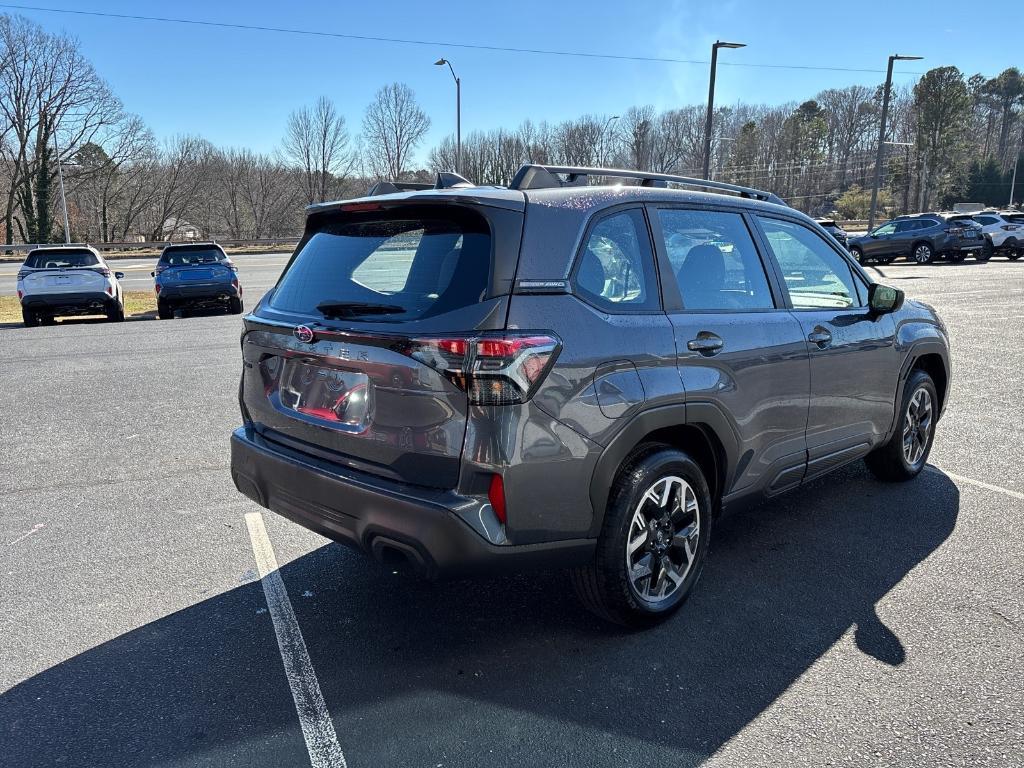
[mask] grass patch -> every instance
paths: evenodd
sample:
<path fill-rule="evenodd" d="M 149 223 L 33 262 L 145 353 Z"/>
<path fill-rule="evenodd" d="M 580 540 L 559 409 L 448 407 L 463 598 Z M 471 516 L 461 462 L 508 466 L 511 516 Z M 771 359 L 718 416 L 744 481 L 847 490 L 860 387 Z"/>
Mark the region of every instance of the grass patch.
<path fill-rule="evenodd" d="M 123 294 L 126 318 L 144 319 L 156 316 L 156 300 L 154 294 L 148 291 L 125 291 Z M 22 316 L 20 300 L 15 296 L 0 296 L 0 323 L 22 323 Z M 100 315 L 96 317 L 104 317 Z"/>

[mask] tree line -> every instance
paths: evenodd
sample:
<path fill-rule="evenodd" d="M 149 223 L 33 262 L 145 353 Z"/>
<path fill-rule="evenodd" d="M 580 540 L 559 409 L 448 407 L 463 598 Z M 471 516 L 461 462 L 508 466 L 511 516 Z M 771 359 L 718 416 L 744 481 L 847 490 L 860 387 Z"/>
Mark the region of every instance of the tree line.
<path fill-rule="evenodd" d="M 448 136 L 425 153 L 425 164 L 416 161 L 431 123 L 409 87 L 398 82 L 382 87 L 365 109 L 356 135 L 337 105 L 325 97 L 290 114 L 278 148 L 272 152 L 215 146 L 197 134 L 158 140 L 139 117 L 129 112 L 83 55 L 75 38 L 49 32 L 23 16 L 0 15 L 0 231 L 6 242 L 51 242 L 65 239 L 58 185 L 63 174 L 72 241 L 172 240 L 190 223 L 205 235 L 239 240 L 293 236 L 301 231 L 304 205 L 362 194 L 376 178 L 430 180 L 433 172 L 456 168 L 455 137 Z M 956 67 L 940 67 L 927 72 L 912 88 L 895 88 L 891 96 L 881 202 L 890 213 L 947 207 L 960 200 L 1006 205 L 1013 166 L 1020 153 L 1024 106 L 1024 77 L 1013 67 L 993 77 L 965 76 Z M 801 210 L 863 218 L 873 177 L 882 87 L 853 86 L 824 90 L 810 100 L 781 105 L 738 104 L 715 108 L 711 165 L 713 178 L 772 190 Z M 700 176 L 703 158 L 705 109 L 702 103 L 661 111 L 649 106 L 630 106 L 618 115 L 587 115 L 555 123 L 526 120 L 518 126 L 474 131 L 463 137 L 460 173 L 478 184 L 507 184 L 521 164 L 528 162 L 623 167 Z"/>

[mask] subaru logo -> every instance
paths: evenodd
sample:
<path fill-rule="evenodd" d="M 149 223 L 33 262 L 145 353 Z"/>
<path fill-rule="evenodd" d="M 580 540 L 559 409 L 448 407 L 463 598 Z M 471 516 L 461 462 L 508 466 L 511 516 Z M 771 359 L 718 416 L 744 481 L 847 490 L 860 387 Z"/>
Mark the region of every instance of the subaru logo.
<path fill-rule="evenodd" d="M 293 334 L 298 341 L 305 343 L 311 343 L 314 341 L 315 337 L 313 330 L 304 325 L 300 325 L 293 330 Z"/>

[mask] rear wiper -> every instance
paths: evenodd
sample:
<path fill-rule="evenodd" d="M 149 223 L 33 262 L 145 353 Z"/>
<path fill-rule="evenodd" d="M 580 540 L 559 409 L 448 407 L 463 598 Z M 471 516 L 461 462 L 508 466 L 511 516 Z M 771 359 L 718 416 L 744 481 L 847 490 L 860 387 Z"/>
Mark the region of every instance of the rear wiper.
<path fill-rule="evenodd" d="M 405 308 L 397 305 L 353 302 L 327 301 L 319 303 L 316 308 L 327 318 L 344 318 L 362 315 L 375 315 L 396 314 L 406 312 Z"/>

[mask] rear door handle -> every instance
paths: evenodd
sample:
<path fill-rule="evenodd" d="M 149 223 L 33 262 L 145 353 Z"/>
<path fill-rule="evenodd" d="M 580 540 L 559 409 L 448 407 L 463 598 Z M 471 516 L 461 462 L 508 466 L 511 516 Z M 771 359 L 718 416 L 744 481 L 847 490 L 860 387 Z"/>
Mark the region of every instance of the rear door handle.
<path fill-rule="evenodd" d="M 718 335 L 705 331 L 699 332 L 696 338 L 692 339 L 687 342 L 687 348 L 691 351 L 695 351 L 705 355 L 713 355 L 720 351 L 724 345 L 724 341 Z"/>
<path fill-rule="evenodd" d="M 807 337 L 809 341 L 815 344 L 820 348 L 824 348 L 830 344 L 832 340 L 832 335 L 828 330 L 818 325 Z"/>

